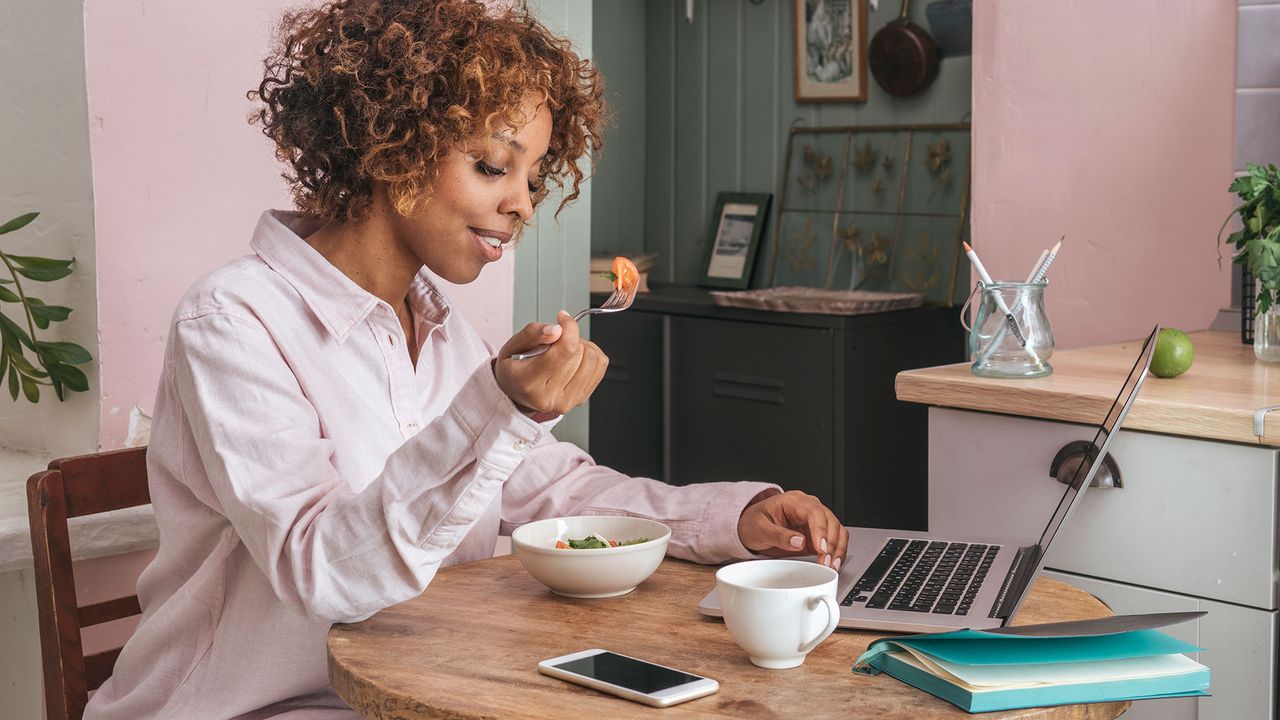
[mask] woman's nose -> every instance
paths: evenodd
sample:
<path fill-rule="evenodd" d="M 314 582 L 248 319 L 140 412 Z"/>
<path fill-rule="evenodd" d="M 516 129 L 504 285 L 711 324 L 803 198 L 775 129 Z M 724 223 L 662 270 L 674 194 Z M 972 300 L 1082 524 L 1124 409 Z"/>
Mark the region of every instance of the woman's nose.
<path fill-rule="evenodd" d="M 503 214 L 513 215 L 521 222 L 526 222 L 532 217 L 533 211 L 532 195 L 523 181 L 506 196 L 500 209 Z"/>

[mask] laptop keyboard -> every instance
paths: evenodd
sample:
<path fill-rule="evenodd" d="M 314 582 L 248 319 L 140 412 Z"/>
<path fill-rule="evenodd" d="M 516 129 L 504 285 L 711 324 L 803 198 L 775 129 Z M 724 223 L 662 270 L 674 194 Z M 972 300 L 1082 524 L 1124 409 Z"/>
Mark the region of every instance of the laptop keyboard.
<path fill-rule="evenodd" d="M 867 608 L 943 614 L 967 615 L 992 563 L 1001 546 L 940 541 L 914 540 L 891 538 L 842 601 L 843 606 L 852 606 L 854 602 L 865 602 Z"/>

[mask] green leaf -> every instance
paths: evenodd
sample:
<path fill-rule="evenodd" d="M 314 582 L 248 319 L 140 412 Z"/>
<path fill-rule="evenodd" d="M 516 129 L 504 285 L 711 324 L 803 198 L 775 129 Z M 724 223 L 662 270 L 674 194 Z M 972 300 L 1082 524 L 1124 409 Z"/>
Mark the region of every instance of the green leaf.
<path fill-rule="evenodd" d="M 27 298 L 27 306 L 37 327 L 41 329 L 47 329 L 50 323 L 67 320 L 72 309 L 64 306 L 46 305 L 40 300 L 33 298 Z"/>
<path fill-rule="evenodd" d="M 75 260 L 59 260 L 30 256 L 21 256 L 9 254 L 6 256 L 18 266 L 30 269 L 42 269 L 69 268 Z"/>
<path fill-rule="evenodd" d="M 39 390 L 37 384 L 28 377 L 24 376 L 21 379 L 22 391 L 28 401 L 32 403 L 38 403 L 39 399 Z"/>
<path fill-rule="evenodd" d="M 88 382 L 86 376 L 81 370 L 70 365 L 55 362 L 48 365 L 49 374 L 56 387 L 60 383 L 72 390 L 82 392 L 88 390 Z"/>
<path fill-rule="evenodd" d="M 58 363 L 81 364 L 92 361 L 92 355 L 84 348 L 74 343 L 62 342 L 38 342 L 38 352 L 47 363 Z"/>
<path fill-rule="evenodd" d="M 5 234 L 20 229 L 28 224 L 38 217 L 39 212 L 32 212 L 17 217 L 7 222 L 0 226 L 0 234 Z"/>
<path fill-rule="evenodd" d="M 0 352 L 0 378 L 3 378 L 9 366 L 8 352 Z"/>
<path fill-rule="evenodd" d="M 57 280 L 69 276 L 73 271 L 68 267 L 34 268 L 19 267 L 15 270 L 23 276 L 35 281 L 46 282 Z"/>
<path fill-rule="evenodd" d="M 9 374 L 8 381 L 11 398 L 15 401 L 17 401 L 19 392 L 19 382 L 17 369 L 11 365 L 9 369 Z"/>
<path fill-rule="evenodd" d="M 15 293 L 1 286 L 0 287 L 0 301 L 15 303 L 21 302 L 21 298 Z"/>
<path fill-rule="evenodd" d="M 27 332 L 13 321 L 3 314 L 0 314 L 0 333 L 13 335 L 20 342 L 33 350 L 37 349 L 36 348 Z"/>
<path fill-rule="evenodd" d="M 48 373 L 34 367 L 25 356 L 20 353 L 11 353 L 10 356 L 11 365 L 17 368 L 22 375 L 34 378 L 43 378 L 48 377 Z"/>

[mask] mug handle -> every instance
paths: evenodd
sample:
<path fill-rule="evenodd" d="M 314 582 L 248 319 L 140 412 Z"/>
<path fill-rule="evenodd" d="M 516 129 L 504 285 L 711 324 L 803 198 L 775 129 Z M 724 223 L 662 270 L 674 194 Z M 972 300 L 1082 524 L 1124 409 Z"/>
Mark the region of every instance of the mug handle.
<path fill-rule="evenodd" d="M 839 610 L 833 597 L 825 595 L 811 597 L 808 602 L 809 609 L 813 609 L 819 604 L 825 605 L 828 615 L 828 621 L 825 629 L 821 631 L 811 640 L 801 645 L 799 652 L 806 654 L 812 650 L 832 633 L 836 627 L 840 618 Z"/>

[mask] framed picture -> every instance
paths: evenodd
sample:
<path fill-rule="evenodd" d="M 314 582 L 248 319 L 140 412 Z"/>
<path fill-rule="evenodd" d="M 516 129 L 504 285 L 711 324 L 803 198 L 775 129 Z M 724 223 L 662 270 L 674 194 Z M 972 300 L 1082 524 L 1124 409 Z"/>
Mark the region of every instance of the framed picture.
<path fill-rule="evenodd" d="M 794 0 L 795 98 L 796 102 L 849 101 L 867 101 L 867 0 Z"/>
<path fill-rule="evenodd" d="M 712 221 L 710 239 L 699 286 L 743 290 L 748 287 L 771 199 L 770 193 L 733 193 L 723 192 L 718 194 Z"/>

